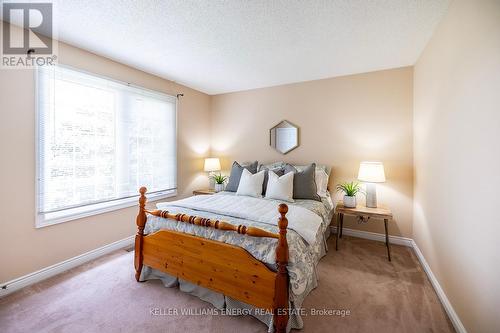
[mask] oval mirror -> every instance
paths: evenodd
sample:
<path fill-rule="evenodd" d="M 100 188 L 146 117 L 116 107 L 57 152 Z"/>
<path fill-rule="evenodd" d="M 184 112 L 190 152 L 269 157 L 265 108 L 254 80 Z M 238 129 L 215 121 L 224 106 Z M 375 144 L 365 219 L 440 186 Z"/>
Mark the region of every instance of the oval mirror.
<path fill-rule="evenodd" d="M 278 124 L 270 129 L 270 145 L 274 148 L 280 153 L 285 154 L 289 152 L 299 146 L 298 137 L 298 127 L 288 121 L 284 120 Z"/>

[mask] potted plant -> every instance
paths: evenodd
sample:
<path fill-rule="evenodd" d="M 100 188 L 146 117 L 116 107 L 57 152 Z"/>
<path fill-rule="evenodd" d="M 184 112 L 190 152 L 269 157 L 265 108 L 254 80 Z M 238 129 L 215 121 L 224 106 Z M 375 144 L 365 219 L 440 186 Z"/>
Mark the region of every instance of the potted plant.
<path fill-rule="evenodd" d="M 215 192 L 219 192 L 224 190 L 224 184 L 228 177 L 220 174 L 218 175 L 213 175 L 210 177 L 214 180 L 215 184 Z"/>
<path fill-rule="evenodd" d="M 345 194 L 343 198 L 343 201 L 344 207 L 353 208 L 357 207 L 356 206 L 356 194 L 358 193 L 362 193 L 361 187 L 359 183 L 354 181 L 352 182 L 346 182 L 339 184 L 336 186 L 337 192 L 342 192 Z"/>

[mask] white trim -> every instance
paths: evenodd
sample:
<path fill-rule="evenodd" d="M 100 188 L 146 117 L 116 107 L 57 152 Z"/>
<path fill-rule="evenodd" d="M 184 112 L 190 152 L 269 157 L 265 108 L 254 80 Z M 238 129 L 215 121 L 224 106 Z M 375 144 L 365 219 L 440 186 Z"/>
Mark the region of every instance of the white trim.
<path fill-rule="evenodd" d="M 0 285 L 0 297 L 5 296 L 25 287 L 41 281 L 54 276 L 70 269 L 119 249 L 120 249 L 130 246 L 134 243 L 134 235 L 101 247 L 82 254 L 56 264 L 7 282 Z M 8 288 L 3 289 L 4 285 Z"/>
<path fill-rule="evenodd" d="M 0 286 L 7 286 L 7 289 L 0 289 L 0 298 L 7 295 L 22 288 L 41 281 L 104 255 L 119 249 L 132 245 L 134 241 L 134 235 L 99 248 L 32 273 L 10 281 Z M 393 244 L 411 247 L 415 253 L 424 270 L 455 329 L 459 333 L 468 333 L 451 304 L 419 248 L 413 239 L 396 236 L 389 236 L 390 243 Z M 385 242 L 385 235 L 377 233 L 344 228 L 343 234 L 354 237 L 362 238 L 377 241 Z M 332 232 L 336 232 L 336 227 L 331 227 Z"/>
<path fill-rule="evenodd" d="M 451 304 L 426 260 L 416 243 L 413 239 L 397 236 L 389 236 L 389 240 L 390 244 L 402 245 L 412 248 L 437 295 L 440 301 L 455 329 L 459 333 L 467 333 L 467 332 L 458 315 Z M 343 228 L 343 235 L 383 242 L 385 242 L 385 235 L 383 234 L 345 228 Z M 333 225 L 331 229 L 334 234 L 337 228 Z"/>
<path fill-rule="evenodd" d="M 93 205 L 77 207 L 53 213 L 45 214 L 37 214 L 35 218 L 35 228 L 40 228 L 65 222 L 104 213 L 129 207 L 136 206 L 139 196 L 132 197 L 119 200 L 99 203 Z M 170 191 L 165 191 L 152 194 L 148 198 L 149 201 L 154 201 L 176 196 L 177 196 L 177 190 L 172 190 Z"/>
<path fill-rule="evenodd" d="M 430 267 L 415 241 L 412 239 L 412 247 L 424 270 L 445 310 L 453 325 L 455 329 L 458 333 L 467 333 L 467 332 L 458 315 L 455 311 L 453 307 L 447 297 L 444 291 L 440 285 L 437 279 L 434 275 Z"/>
<path fill-rule="evenodd" d="M 385 235 L 383 234 L 364 231 L 346 228 L 343 228 L 342 234 L 345 235 L 355 237 L 372 240 L 376 241 L 385 242 Z M 389 235 L 389 240 L 390 244 L 401 245 L 409 247 L 412 247 L 412 239 L 404 237 L 397 236 L 393 236 Z M 335 233 L 336 231 L 336 227 L 331 227 L 332 232 Z"/>

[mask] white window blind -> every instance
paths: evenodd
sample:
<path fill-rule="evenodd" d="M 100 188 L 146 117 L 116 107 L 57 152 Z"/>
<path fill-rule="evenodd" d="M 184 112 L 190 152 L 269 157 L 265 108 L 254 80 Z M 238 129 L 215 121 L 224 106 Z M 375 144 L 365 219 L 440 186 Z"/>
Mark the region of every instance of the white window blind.
<path fill-rule="evenodd" d="M 90 210 L 97 210 L 128 201 L 135 200 L 140 186 L 147 186 L 149 193 L 165 194 L 175 192 L 177 186 L 176 177 L 176 101 L 175 97 L 125 84 L 65 67 L 41 67 L 37 73 L 38 150 L 37 155 L 37 205 L 38 221 L 42 223 L 52 220 L 68 220 L 67 215 L 80 215 Z"/>

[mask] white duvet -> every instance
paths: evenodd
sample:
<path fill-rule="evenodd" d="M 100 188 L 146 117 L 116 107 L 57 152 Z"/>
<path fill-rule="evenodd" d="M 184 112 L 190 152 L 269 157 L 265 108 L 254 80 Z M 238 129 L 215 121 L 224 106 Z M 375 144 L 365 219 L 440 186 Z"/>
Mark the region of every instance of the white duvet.
<path fill-rule="evenodd" d="M 277 226 L 279 216 L 278 207 L 275 201 L 264 199 L 244 196 L 222 195 L 215 195 L 211 196 L 205 195 L 199 195 L 176 201 L 157 204 L 158 209 L 163 210 L 173 206 L 209 212 L 214 214 L 223 215 L 264 223 Z M 322 218 L 315 213 L 305 208 L 288 204 L 289 209 L 286 215 L 288 222 L 288 228 L 293 230 L 299 234 L 308 244 L 314 244 L 319 230 L 322 223 Z"/>

